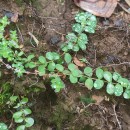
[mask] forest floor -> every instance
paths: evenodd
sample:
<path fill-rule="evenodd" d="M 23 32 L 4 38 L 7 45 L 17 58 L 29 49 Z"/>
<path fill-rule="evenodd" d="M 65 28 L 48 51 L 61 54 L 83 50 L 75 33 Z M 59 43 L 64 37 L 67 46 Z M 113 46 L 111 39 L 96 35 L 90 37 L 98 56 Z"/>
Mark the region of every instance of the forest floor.
<path fill-rule="evenodd" d="M 66 89 L 58 93 L 54 92 L 49 85 L 44 84 L 40 78 L 39 81 L 35 86 L 46 89 L 38 94 L 30 94 L 30 99 L 33 105 L 32 106 L 33 116 L 35 120 L 35 125 L 29 129 L 32 130 L 121 130 L 130 130 L 130 100 L 125 100 L 121 97 L 110 96 L 106 94 L 105 90 L 95 90 L 91 91 L 89 90 L 81 84 L 75 85 L 70 84 L 66 79 Z M 74 5 L 73 1 L 69 0 L 62 1 L 50 0 L 38 0 L 31 5 L 29 1 L 21 2 L 20 0 L 16 2 L 7 0 L 0 1 L 0 17 L 4 16 L 7 12 L 18 12 L 19 16 L 19 20 L 17 24 L 17 27 L 19 39 L 19 43 L 23 46 L 22 49 L 28 54 L 33 53 L 37 56 L 44 53 L 48 51 L 54 51 L 58 52 L 60 44 L 64 42 L 66 34 L 71 31 L 71 26 L 74 22 L 74 16 L 80 9 Z M 89 43 L 86 51 L 81 52 L 78 56 L 83 55 L 87 58 L 88 63 L 94 68 L 100 66 L 104 66 L 111 71 L 116 71 L 124 77 L 130 79 L 130 65 L 125 63 L 130 61 L 130 15 L 125 12 L 121 7 L 117 7 L 115 11 L 111 17 L 106 19 L 104 18 L 97 17 L 98 25 L 94 34 L 89 34 Z M 10 74 L 9 79 L 5 76 L 4 80 L 10 82 L 14 82 L 14 91 L 24 96 L 25 91 L 31 93 L 27 87 L 36 82 L 36 77 L 26 75 L 26 76 L 21 79 L 16 78 L 15 76 Z M 35 45 L 35 43 L 28 34 L 30 32 L 37 38 L 39 42 L 38 46 Z M 0 120 L 8 120 L 8 117 L 2 117 Z M 91 99 L 96 100 L 96 103 L 93 103 Z"/>

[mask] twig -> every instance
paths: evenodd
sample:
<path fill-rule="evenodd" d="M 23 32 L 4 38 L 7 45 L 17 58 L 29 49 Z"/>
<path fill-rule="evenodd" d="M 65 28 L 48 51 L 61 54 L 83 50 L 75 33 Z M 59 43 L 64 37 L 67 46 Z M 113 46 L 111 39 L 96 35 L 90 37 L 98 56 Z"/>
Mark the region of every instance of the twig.
<path fill-rule="evenodd" d="M 39 80 L 38 79 L 36 76 L 36 82 L 35 82 L 28 87 L 31 87 L 37 84 Z"/>
<path fill-rule="evenodd" d="M 21 32 L 17 24 L 16 25 L 17 29 L 20 35 L 22 43 L 24 43 L 23 37 Z"/>
<path fill-rule="evenodd" d="M 122 127 L 120 122 L 117 116 L 115 109 L 115 103 L 113 106 L 114 114 L 116 118 L 118 125 L 120 130 L 122 130 Z"/>
<path fill-rule="evenodd" d="M 130 11 L 123 6 L 122 4 L 118 3 L 121 8 L 126 12 L 129 14 L 130 14 Z"/>
<path fill-rule="evenodd" d="M 35 36 L 30 32 L 27 33 L 31 36 L 31 39 L 32 37 L 38 47 L 39 42 Z"/>
<path fill-rule="evenodd" d="M 99 67 L 109 67 L 115 66 L 126 65 L 124 64 L 130 65 L 130 62 L 121 62 L 123 63 L 115 64 L 105 65 L 103 66 L 103 65 Z"/>
<path fill-rule="evenodd" d="M 45 28 L 45 29 L 53 31 L 60 35 L 65 36 L 63 35 L 67 35 L 62 33 L 61 33 L 57 31 L 54 29 L 49 28 Z"/>

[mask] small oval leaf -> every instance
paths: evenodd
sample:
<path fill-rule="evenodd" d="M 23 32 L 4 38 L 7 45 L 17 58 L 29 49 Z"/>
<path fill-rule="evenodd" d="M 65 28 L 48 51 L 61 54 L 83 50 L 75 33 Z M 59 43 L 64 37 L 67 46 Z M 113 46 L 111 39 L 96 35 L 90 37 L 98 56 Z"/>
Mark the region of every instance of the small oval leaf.
<path fill-rule="evenodd" d="M 97 89 L 101 89 L 103 87 L 104 83 L 104 81 L 99 79 L 97 79 L 94 83 L 94 88 Z"/>
<path fill-rule="evenodd" d="M 70 75 L 69 78 L 71 83 L 73 83 L 73 84 L 78 82 L 78 81 L 77 77 L 75 77 L 72 75 Z"/>
<path fill-rule="evenodd" d="M 114 85 L 112 83 L 108 83 L 106 89 L 107 93 L 111 95 L 114 94 Z"/>
<path fill-rule="evenodd" d="M 84 70 L 84 74 L 90 77 L 92 76 L 93 72 L 91 67 L 86 67 Z"/>
<path fill-rule="evenodd" d="M 114 94 L 117 96 L 121 96 L 123 92 L 123 88 L 120 84 L 116 84 L 114 91 Z"/>
<path fill-rule="evenodd" d="M 66 53 L 64 57 L 65 60 L 67 64 L 71 62 L 72 58 L 72 56 L 68 53 Z"/>
<path fill-rule="evenodd" d="M 104 79 L 105 79 L 109 82 L 113 81 L 112 80 L 112 74 L 110 72 L 106 71 L 104 73 Z"/>
<path fill-rule="evenodd" d="M 34 123 L 34 119 L 30 117 L 26 118 L 25 117 L 25 122 L 26 122 L 25 126 L 27 127 L 31 127 Z"/>
<path fill-rule="evenodd" d="M 123 95 L 124 98 L 126 99 L 130 99 L 130 90 L 128 89 L 127 91 L 126 89 Z"/>
<path fill-rule="evenodd" d="M 25 130 L 25 125 L 21 125 L 19 126 L 18 126 L 16 130 Z"/>
<path fill-rule="evenodd" d="M 63 72 L 64 68 L 62 65 L 58 64 L 56 64 L 56 69 L 61 72 Z"/>
<path fill-rule="evenodd" d="M 96 71 L 96 76 L 99 78 L 97 79 L 102 79 L 104 74 L 104 72 L 101 68 L 97 68 Z"/>
<path fill-rule="evenodd" d="M 115 72 L 113 74 L 113 78 L 116 82 L 121 76 L 119 73 Z"/>
<path fill-rule="evenodd" d="M 54 62 L 52 62 L 48 64 L 48 70 L 52 72 L 53 71 L 54 71 L 56 66 Z"/>
<path fill-rule="evenodd" d="M 42 56 L 39 57 L 39 62 L 44 64 L 45 62 L 46 64 L 46 58 Z"/>
<path fill-rule="evenodd" d="M 89 78 L 85 81 L 85 85 L 90 91 L 92 89 L 94 84 L 92 79 L 90 78 Z"/>

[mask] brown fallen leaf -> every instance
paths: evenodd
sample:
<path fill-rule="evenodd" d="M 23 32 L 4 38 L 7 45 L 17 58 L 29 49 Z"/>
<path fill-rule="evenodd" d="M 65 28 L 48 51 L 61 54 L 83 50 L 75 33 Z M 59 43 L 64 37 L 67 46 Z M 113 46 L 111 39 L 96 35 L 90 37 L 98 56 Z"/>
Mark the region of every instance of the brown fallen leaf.
<path fill-rule="evenodd" d="M 106 17 L 110 17 L 117 5 L 117 1 L 119 0 L 74 0 L 75 4 L 80 7 L 80 8 L 93 14 L 97 16 Z"/>
<path fill-rule="evenodd" d="M 125 0 L 125 1 L 130 7 L 130 0 Z"/>
<path fill-rule="evenodd" d="M 77 57 L 74 57 L 73 60 L 76 65 L 80 67 L 84 67 L 86 65 L 80 61 L 80 59 L 79 61 Z"/>
<path fill-rule="evenodd" d="M 94 104 L 99 105 L 104 99 L 104 97 L 95 95 L 92 95 L 92 99 L 96 101 L 96 103 Z"/>
<path fill-rule="evenodd" d="M 14 23 L 18 22 L 18 12 L 16 12 L 16 14 L 15 12 L 11 18 L 11 22 L 15 22 Z"/>

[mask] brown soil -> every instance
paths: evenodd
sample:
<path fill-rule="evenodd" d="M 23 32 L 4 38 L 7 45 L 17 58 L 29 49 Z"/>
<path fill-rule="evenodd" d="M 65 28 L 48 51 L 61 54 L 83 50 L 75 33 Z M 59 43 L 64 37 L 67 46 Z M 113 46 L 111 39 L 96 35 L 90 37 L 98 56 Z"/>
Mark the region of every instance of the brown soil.
<path fill-rule="evenodd" d="M 130 130 L 130 122 L 129 101 L 107 95 L 104 90 L 100 91 L 89 91 L 81 84 L 73 86 L 66 81 L 66 89 L 60 93 L 56 94 L 48 87 L 40 80 L 39 79 L 39 83 L 35 85 L 43 89 L 46 86 L 46 91 L 42 92 L 38 95 L 32 95 L 30 99 L 33 105 L 33 116 L 35 120 L 35 125 L 28 130 L 120 130 L 120 126 L 122 130 Z M 19 21 L 17 24 L 17 27 L 19 35 L 19 39 L 20 43 L 23 47 L 22 49 L 27 53 L 35 53 L 37 56 L 51 50 L 55 51 L 59 51 L 59 45 L 63 42 L 65 38 L 65 34 L 71 30 L 71 25 L 74 20 L 74 14 L 80 10 L 70 0 L 66 0 L 62 2 L 54 0 L 38 0 L 32 5 L 28 1 L 22 2 L 17 4 L 11 0 L 9 1 L 0 1 L 0 16 L 2 17 L 6 11 L 13 12 L 17 12 L 20 14 Z M 89 45 L 87 49 L 83 54 L 89 62 L 93 67 L 102 66 L 107 66 L 108 64 L 112 64 L 107 68 L 111 71 L 115 70 L 120 73 L 124 76 L 130 79 L 130 65 L 122 63 L 126 62 L 130 62 L 130 16 L 118 7 L 113 15 L 108 19 L 102 18 L 98 18 L 98 24 L 96 33 L 92 35 L 89 35 Z M 27 93 L 28 86 L 36 82 L 36 78 L 27 76 L 20 80 L 15 80 L 15 91 L 24 94 L 24 91 L 21 91 L 21 86 Z M 89 96 L 96 96 L 96 101 L 99 103 L 83 103 L 80 98 L 84 97 L 89 100 Z M 40 42 L 38 46 L 33 42 L 27 32 L 31 32 Z M 11 82 L 15 76 L 11 76 Z M 116 65 L 121 64 L 123 65 Z"/>

